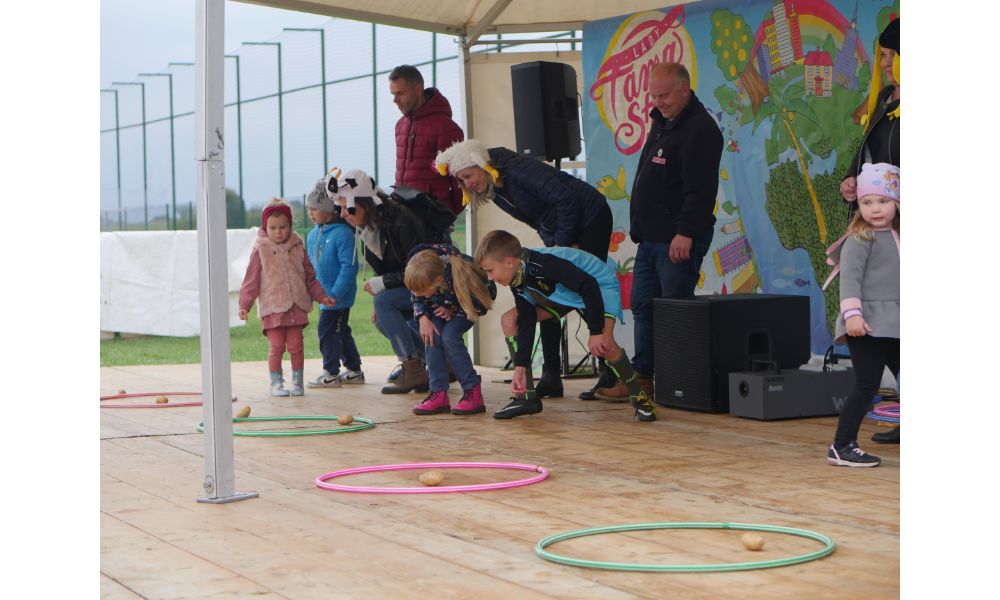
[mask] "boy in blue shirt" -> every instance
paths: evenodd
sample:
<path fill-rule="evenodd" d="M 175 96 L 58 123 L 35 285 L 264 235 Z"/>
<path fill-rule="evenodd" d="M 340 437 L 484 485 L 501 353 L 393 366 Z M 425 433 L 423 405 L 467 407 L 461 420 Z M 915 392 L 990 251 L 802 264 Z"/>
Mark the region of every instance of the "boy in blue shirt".
<path fill-rule="evenodd" d="M 494 418 L 505 419 L 542 412 L 542 403 L 535 392 L 531 369 L 531 352 L 536 321 L 560 317 L 575 309 L 582 309 L 589 332 L 588 348 L 594 356 L 603 357 L 628 390 L 631 402 L 639 421 L 656 421 L 654 405 L 639 385 L 626 353 L 617 343 L 613 335 L 615 319 L 622 316 L 618 281 L 613 270 L 590 253 L 570 247 L 522 248 L 517 238 L 504 230 L 494 230 L 485 235 L 477 249 L 475 259 L 491 281 L 510 287 L 515 297 L 515 307 L 501 316 L 501 324 L 514 366 L 512 389 L 515 395 L 507 406 L 494 413 Z"/>
<path fill-rule="evenodd" d="M 365 380 L 361 367 L 361 359 L 349 323 L 350 307 L 354 304 L 357 288 L 356 280 L 358 268 L 355 252 L 353 228 L 339 217 L 336 205 L 326 192 L 324 181 L 320 179 L 308 195 L 305 202 L 308 214 L 315 226 L 307 235 L 306 246 L 309 258 L 315 270 L 317 278 L 326 292 L 336 302 L 332 307 L 322 306 L 317 329 L 324 370 L 317 378 L 306 383 L 309 388 L 339 387 L 343 384 L 363 384 Z M 341 361 L 347 370 L 340 374 Z"/>

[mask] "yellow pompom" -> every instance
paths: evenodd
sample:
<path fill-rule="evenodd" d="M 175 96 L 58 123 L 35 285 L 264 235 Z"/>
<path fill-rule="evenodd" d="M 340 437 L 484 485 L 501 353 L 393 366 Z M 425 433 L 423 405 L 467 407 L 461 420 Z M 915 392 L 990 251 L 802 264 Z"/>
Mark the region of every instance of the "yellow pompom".
<path fill-rule="evenodd" d="M 463 185 L 462 190 L 462 206 L 465 207 L 469 205 L 471 199 L 466 188 Z"/>
<path fill-rule="evenodd" d="M 438 173 L 442 176 L 448 176 L 448 167 L 447 163 L 436 163 L 435 167 Z"/>

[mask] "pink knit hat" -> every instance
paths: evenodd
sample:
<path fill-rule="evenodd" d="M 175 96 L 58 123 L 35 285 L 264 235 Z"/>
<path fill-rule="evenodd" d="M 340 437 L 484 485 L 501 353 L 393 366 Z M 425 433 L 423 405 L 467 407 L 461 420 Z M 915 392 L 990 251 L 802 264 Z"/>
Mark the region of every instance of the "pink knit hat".
<path fill-rule="evenodd" d="M 282 199 L 272 198 L 262 211 L 262 226 L 266 229 L 268 218 L 273 214 L 277 213 L 286 216 L 290 226 L 292 223 L 292 213 L 290 208 Z"/>
<path fill-rule="evenodd" d="M 861 173 L 857 176 L 857 195 L 859 199 L 869 195 L 886 197 L 899 202 L 900 198 L 900 168 L 887 163 L 865 163 L 862 167 Z"/>

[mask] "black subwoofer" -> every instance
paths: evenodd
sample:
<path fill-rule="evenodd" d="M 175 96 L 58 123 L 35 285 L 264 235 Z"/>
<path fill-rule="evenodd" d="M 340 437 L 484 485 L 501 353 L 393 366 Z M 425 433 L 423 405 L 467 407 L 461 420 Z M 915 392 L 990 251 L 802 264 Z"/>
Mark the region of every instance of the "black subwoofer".
<path fill-rule="evenodd" d="M 739 294 L 720 296 L 700 296 L 688 299 L 654 299 L 654 363 L 656 387 L 655 398 L 658 405 L 709 412 L 729 412 L 729 376 L 731 372 L 752 371 L 766 364 L 793 370 L 810 359 L 809 297 L 805 296 L 757 294 Z"/>

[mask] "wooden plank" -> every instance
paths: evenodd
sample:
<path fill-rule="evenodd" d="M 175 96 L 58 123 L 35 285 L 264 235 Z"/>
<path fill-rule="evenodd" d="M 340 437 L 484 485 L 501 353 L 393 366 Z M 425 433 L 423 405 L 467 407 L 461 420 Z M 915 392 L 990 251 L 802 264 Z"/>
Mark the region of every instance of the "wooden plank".
<path fill-rule="evenodd" d="M 238 489 L 260 491 L 261 499 L 221 506 L 195 505 L 202 475 L 203 437 L 190 433 L 192 415 L 201 409 L 102 410 L 102 448 L 102 510 L 135 530 L 135 540 L 147 535 L 197 559 L 189 580 L 219 568 L 287 597 L 345 594 L 354 597 L 652 597 L 718 598 L 763 595 L 776 598 L 899 597 L 899 447 L 879 448 L 885 466 L 861 471 L 826 466 L 824 453 L 836 419 L 765 422 L 663 409 L 656 424 L 635 423 L 627 406 L 567 399 L 547 400 L 543 414 L 504 423 L 487 415 L 416 417 L 409 410 L 421 395 L 381 396 L 379 374 L 367 367 L 369 385 L 310 391 L 301 399 L 274 399 L 264 395 L 263 363 L 234 363 L 234 392 L 253 406 L 254 414 L 360 414 L 377 420 L 376 429 L 334 436 L 235 439 Z M 821 531 L 838 541 L 838 551 L 820 562 L 762 571 L 692 575 L 594 571 L 549 563 L 534 556 L 533 545 L 544 535 L 582 527 L 648 521 L 723 521 L 777 524 Z M 321 472 L 358 465 L 452 460 L 541 463 L 552 471 L 550 480 L 528 487 L 487 493 L 420 496 L 357 495 L 316 490 L 311 480 Z M 564 542 L 559 551 L 604 560 L 719 562 L 749 560 L 735 532 L 660 532 L 609 535 Z M 164 385 L 197 379 L 197 364 L 180 368 L 123 368 L 102 372 L 102 387 L 115 387 L 120 371 Z M 769 535 L 767 548 L 757 556 L 772 558 L 818 547 L 813 541 Z M 480 470 L 448 473 L 450 484 L 510 479 L 523 474 Z M 358 476 L 351 482 L 384 485 L 415 485 L 416 471 Z M 129 535 L 102 547 L 102 557 L 129 553 Z M 488 404 L 504 404 L 506 385 L 487 384 Z M 590 386 L 591 380 L 566 381 L 567 395 Z M 494 370 L 480 369 L 484 380 L 501 376 Z M 143 583 L 156 588 L 156 573 Z M 395 360 L 381 359 L 386 373 Z"/>

